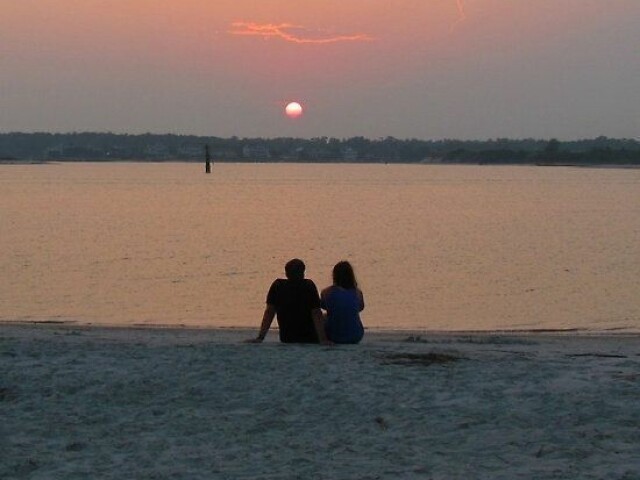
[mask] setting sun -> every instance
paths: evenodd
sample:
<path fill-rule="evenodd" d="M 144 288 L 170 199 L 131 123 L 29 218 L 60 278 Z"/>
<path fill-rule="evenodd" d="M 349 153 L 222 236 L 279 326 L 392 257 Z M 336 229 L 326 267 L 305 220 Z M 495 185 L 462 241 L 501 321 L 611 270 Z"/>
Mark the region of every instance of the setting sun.
<path fill-rule="evenodd" d="M 303 112 L 303 109 L 300 103 L 296 102 L 291 102 L 286 105 L 285 110 L 286 115 L 290 118 L 297 118 L 301 116 Z"/>

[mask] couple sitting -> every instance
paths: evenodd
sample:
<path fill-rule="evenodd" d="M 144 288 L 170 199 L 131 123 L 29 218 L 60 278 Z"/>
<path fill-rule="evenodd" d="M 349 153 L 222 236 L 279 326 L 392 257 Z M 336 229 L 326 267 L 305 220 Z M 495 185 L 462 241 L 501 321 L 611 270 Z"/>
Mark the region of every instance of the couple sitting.
<path fill-rule="evenodd" d="M 337 263 L 333 269 L 333 285 L 324 289 L 320 296 L 314 282 L 304 278 L 305 264 L 300 259 L 293 259 L 285 265 L 286 279 L 276 279 L 270 287 L 267 297 L 267 304 L 258 336 L 253 342 L 263 342 L 276 314 L 279 327 L 280 342 L 289 343 L 317 343 L 326 344 L 339 343 L 356 344 L 363 338 L 364 330 L 358 313 L 364 309 L 363 293 L 358 289 L 353 269 L 349 262 L 344 261 Z M 321 308 L 326 311 L 326 315 L 322 313 Z"/>

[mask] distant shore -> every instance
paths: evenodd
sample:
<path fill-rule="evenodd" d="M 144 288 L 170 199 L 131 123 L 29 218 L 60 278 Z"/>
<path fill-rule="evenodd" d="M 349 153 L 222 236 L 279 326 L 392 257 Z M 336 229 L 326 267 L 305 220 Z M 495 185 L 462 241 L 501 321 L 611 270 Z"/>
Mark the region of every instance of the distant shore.
<path fill-rule="evenodd" d="M 163 134 L 147 134 L 133 135 L 93 132 L 59 133 L 33 132 L 0 133 L 0 158 L 54 161 L 138 161 L 204 161 L 206 146 L 213 161 L 246 162 L 364 163 L 406 163 L 526 165 L 542 164 L 563 165 L 640 165 L 640 140 L 631 138 L 612 138 L 601 136 L 595 138 L 570 140 L 521 138 L 517 139 L 500 138 L 481 140 L 447 139 L 405 139 L 389 137 L 371 139 L 363 137 L 339 138 L 330 137 L 298 138 L 293 137 L 277 138 L 258 137 L 250 138 Z"/>
<path fill-rule="evenodd" d="M 33 160 L 11 159 L 0 159 L 0 165 L 32 165 L 49 164 L 54 162 L 44 160 Z"/>
<path fill-rule="evenodd" d="M 357 162 L 340 160 L 336 161 L 318 161 L 314 162 L 304 161 L 271 161 L 225 160 L 217 159 L 216 163 L 228 164 L 237 163 L 259 163 L 282 164 L 350 164 L 373 165 L 387 164 L 394 165 L 452 166 L 492 166 L 496 167 L 509 166 L 584 168 L 611 169 L 640 169 L 640 164 L 578 163 L 541 163 L 537 162 L 527 163 L 494 163 L 480 162 L 476 163 L 462 162 L 413 162 L 409 161 L 403 162 L 398 161 L 390 163 L 382 161 L 367 161 Z M 71 160 L 44 160 L 0 159 L 0 165 L 45 165 L 87 163 L 132 163 L 151 164 L 174 163 L 184 163 L 195 164 L 204 162 L 191 159 L 168 159 L 164 160 L 152 159 L 121 159 L 113 160 L 93 159 Z"/>

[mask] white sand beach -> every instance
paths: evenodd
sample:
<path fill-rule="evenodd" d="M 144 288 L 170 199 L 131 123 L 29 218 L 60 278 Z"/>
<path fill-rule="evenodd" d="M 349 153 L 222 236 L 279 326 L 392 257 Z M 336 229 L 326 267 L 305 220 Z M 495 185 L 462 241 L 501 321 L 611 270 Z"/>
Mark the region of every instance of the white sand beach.
<path fill-rule="evenodd" d="M 263 345 L 241 343 L 255 331 L 228 330 L 103 328 L 60 325 L 2 324 L 0 332 L 0 478 L 5 479 L 183 479 L 638 479 L 640 470 L 640 337 L 632 335 L 516 334 L 431 334 L 368 332 L 362 345 L 329 347 L 280 345 L 273 331 Z"/>

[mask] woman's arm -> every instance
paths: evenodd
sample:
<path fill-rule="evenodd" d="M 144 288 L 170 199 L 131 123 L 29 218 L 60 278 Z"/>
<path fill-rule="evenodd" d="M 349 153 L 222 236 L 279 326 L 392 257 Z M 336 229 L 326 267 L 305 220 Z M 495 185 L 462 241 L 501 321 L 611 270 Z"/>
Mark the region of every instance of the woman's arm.
<path fill-rule="evenodd" d="M 332 287 L 327 287 L 322 290 L 320 296 L 320 306 L 323 310 L 327 310 L 327 304 L 326 300 Z"/>
<path fill-rule="evenodd" d="M 365 307 L 364 299 L 362 291 L 360 289 L 356 289 L 357 294 L 359 301 L 359 311 L 363 311 Z"/>
<path fill-rule="evenodd" d="M 312 317 L 320 345 L 332 345 L 333 343 L 327 339 L 325 331 L 325 321 L 324 316 L 319 308 L 312 311 Z"/>

